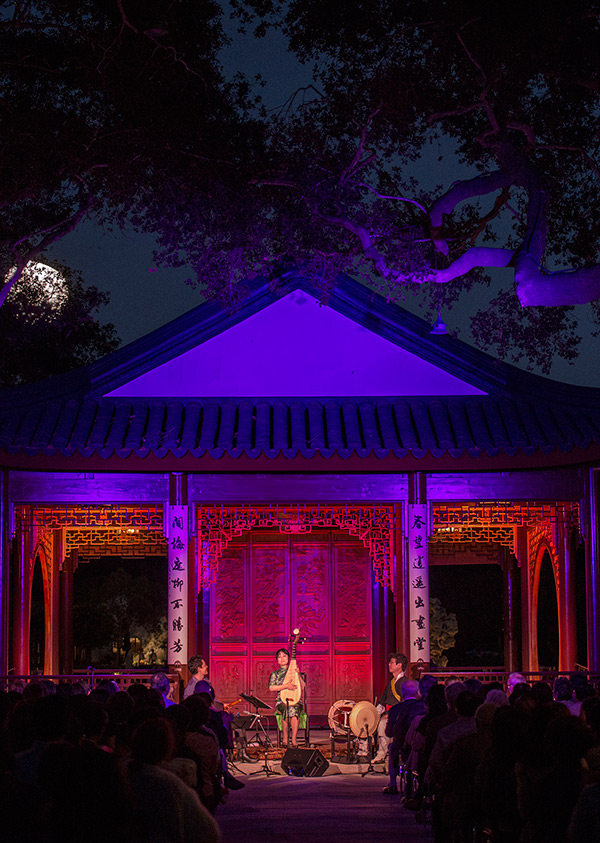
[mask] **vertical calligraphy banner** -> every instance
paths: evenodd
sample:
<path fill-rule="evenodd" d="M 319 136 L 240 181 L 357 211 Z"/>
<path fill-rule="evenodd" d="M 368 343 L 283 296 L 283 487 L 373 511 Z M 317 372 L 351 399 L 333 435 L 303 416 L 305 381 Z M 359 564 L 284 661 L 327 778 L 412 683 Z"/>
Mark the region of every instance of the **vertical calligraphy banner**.
<path fill-rule="evenodd" d="M 167 506 L 168 573 L 168 601 L 167 622 L 168 628 L 167 659 L 168 664 L 187 663 L 188 657 L 188 547 L 189 540 L 188 529 L 188 507 L 180 505 Z"/>
<path fill-rule="evenodd" d="M 407 536 L 408 540 L 408 567 L 410 619 L 410 663 L 414 664 L 420 660 L 428 664 L 430 660 L 430 624 L 429 591 L 428 539 L 427 524 L 427 504 L 408 504 Z"/>

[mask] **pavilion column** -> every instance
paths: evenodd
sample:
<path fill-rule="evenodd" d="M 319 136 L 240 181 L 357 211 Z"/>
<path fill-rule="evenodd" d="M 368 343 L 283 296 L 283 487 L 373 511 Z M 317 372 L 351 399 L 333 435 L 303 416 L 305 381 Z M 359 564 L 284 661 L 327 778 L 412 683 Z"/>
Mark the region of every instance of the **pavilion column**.
<path fill-rule="evenodd" d="M 587 667 L 590 672 L 595 673 L 600 672 L 600 507 L 599 503 L 600 497 L 598 486 L 598 469 L 589 468 L 587 480 L 585 521 L 586 525 L 585 536 L 586 592 L 587 638 Z"/>
<path fill-rule="evenodd" d="M 402 509 L 400 505 L 396 505 L 394 509 L 394 536 L 395 558 L 394 583 L 396 604 L 395 619 L 396 628 L 395 633 L 396 638 L 394 647 L 389 650 L 410 654 L 410 615 L 409 592 L 410 586 L 408 574 L 408 560 L 404 545 L 402 514 Z M 386 671 L 385 676 L 387 678 L 387 661 L 384 666 Z"/>
<path fill-rule="evenodd" d="M 572 553 L 572 539 L 571 530 L 562 517 L 556 524 L 556 548 L 558 553 L 559 567 L 557 590 L 559 626 L 559 670 L 564 671 L 574 670 L 577 660 L 576 612 L 575 593 L 575 580 L 574 559 Z"/>
<path fill-rule="evenodd" d="M 74 549 L 65 557 L 59 579 L 60 587 L 60 607 L 59 616 L 60 620 L 59 655 L 59 672 L 64 675 L 69 675 L 73 673 L 74 640 L 73 635 L 73 577 L 78 561 L 78 551 Z"/>
<path fill-rule="evenodd" d="M 507 548 L 503 548 L 502 566 L 503 582 L 504 655 L 504 664 L 507 671 L 514 672 L 520 668 L 519 649 L 519 628 L 518 617 L 520 610 L 520 606 L 518 602 L 519 586 L 519 572 L 514 557 Z"/>
<path fill-rule="evenodd" d="M 17 553 L 12 626 L 13 654 L 13 667 L 15 675 L 29 675 L 30 624 L 31 604 L 31 563 L 30 552 L 31 538 L 30 531 L 22 525 L 17 535 L 18 548 Z"/>
<path fill-rule="evenodd" d="M 520 608 L 521 614 L 522 670 L 526 672 L 538 669 L 537 648 L 537 625 L 532 604 L 530 565 L 527 537 L 527 527 L 515 527 L 515 552 L 520 568 L 521 601 Z"/>
<path fill-rule="evenodd" d="M 406 526 L 409 593 L 409 605 L 410 641 L 409 658 L 411 669 L 416 665 L 425 673 L 429 668 L 430 658 L 430 615 L 429 592 L 428 531 L 428 513 L 426 487 L 426 475 L 421 472 L 409 472 L 409 501 L 407 507 L 407 522 Z"/>
<path fill-rule="evenodd" d="M 196 536 L 191 534 L 189 539 L 188 556 L 189 579 L 188 584 L 188 614 L 187 612 L 189 634 L 188 635 L 188 643 L 189 657 L 199 652 L 197 641 L 197 618 L 199 597 L 198 592 L 199 591 L 198 582 L 197 558 L 196 553 L 197 549 Z M 194 510 L 192 506 L 190 514 L 192 518 Z"/>
<path fill-rule="evenodd" d="M 372 615 L 373 620 L 372 631 L 373 679 L 374 688 L 384 688 L 388 681 L 387 662 L 387 657 L 390 652 L 407 652 L 398 641 L 396 633 L 396 606 L 392 589 L 377 582 L 374 569 L 371 573 Z"/>
<path fill-rule="evenodd" d="M 49 566 L 48 584 L 49 598 L 46 605 L 45 632 L 45 645 L 44 674 L 55 675 L 60 673 L 60 650 L 59 646 L 60 626 L 60 567 L 59 563 L 60 557 L 57 551 L 57 533 L 62 536 L 63 530 L 52 531 L 51 558 L 48 562 Z"/>
<path fill-rule="evenodd" d="M 172 473 L 169 477 L 169 504 L 166 509 L 166 531 L 168 550 L 168 592 L 167 624 L 168 628 L 167 659 L 171 671 L 187 664 L 190 655 L 188 642 L 194 640 L 193 631 L 190 636 L 190 609 L 189 605 L 190 581 L 190 540 L 187 476 L 180 473 Z"/>
<path fill-rule="evenodd" d="M 0 477 L 0 675 L 7 675 L 9 667 L 9 530 L 8 515 L 9 511 L 8 502 L 8 470 L 0 470 Z"/>

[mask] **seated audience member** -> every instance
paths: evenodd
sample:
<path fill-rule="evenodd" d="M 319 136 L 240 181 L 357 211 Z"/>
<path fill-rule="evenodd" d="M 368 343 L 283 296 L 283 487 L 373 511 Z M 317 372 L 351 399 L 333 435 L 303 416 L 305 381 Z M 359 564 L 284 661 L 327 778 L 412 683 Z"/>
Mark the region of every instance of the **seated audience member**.
<path fill-rule="evenodd" d="M 597 843 L 600 839 L 600 783 L 583 788 L 579 796 L 569 823 L 567 838 L 568 843 Z"/>
<path fill-rule="evenodd" d="M 203 803 L 213 814 L 222 797 L 221 777 L 222 773 L 218 741 L 216 735 L 208 728 L 209 708 L 199 695 L 193 695 L 182 702 L 182 706 L 187 709 L 190 715 L 190 720 L 185 734 L 184 743 L 194 754 L 200 764 L 198 771 L 198 792 Z"/>
<path fill-rule="evenodd" d="M 179 779 L 177 775 L 163 768 L 162 764 L 173 756 L 174 742 L 172 727 L 165 717 L 148 718 L 140 724 L 133 735 L 131 757 L 127 767 L 127 776 L 133 795 L 136 822 L 139 824 L 143 840 L 149 843 L 217 843 L 220 839 L 219 829 L 211 815 L 201 803 L 196 793 Z"/>
<path fill-rule="evenodd" d="M 150 677 L 150 688 L 156 690 L 161 693 L 164 701 L 164 707 L 166 708 L 175 704 L 173 700 L 169 698 L 170 688 L 170 682 L 166 673 L 162 672 L 157 672 Z"/>
<path fill-rule="evenodd" d="M 519 685 L 528 685 L 526 678 L 522 673 L 517 672 L 513 672 L 509 674 L 507 685 L 507 693 L 510 698 L 515 688 Z"/>
<path fill-rule="evenodd" d="M 389 709 L 386 727 L 386 736 L 392 739 L 389 748 L 389 785 L 383 789 L 384 793 L 394 795 L 398 793 L 397 778 L 401 761 L 406 760 L 407 753 L 403 756 L 406 737 L 410 724 L 415 717 L 425 715 L 426 707 L 419 694 L 419 684 L 413 680 L 407 680 L 402 685 L 400 689 L 402 700 Z"/>
<path fill-rule="evenodd" d="M 44 803 L 44 830 L 41 840 L 50 843 L 61 843 L 85 839 L 86 843 L 104 843 L 109 827 L 111 840 L 121 843 L 134 839 L 133 807 L 129 791 L 117 759 L 89 741 L 84 747 L 65 742 L 57 742 L 49 745 L 41 756 L 39 767 L 38 784 Z"/>
<path fill-rule="evenodd" d="M 544 732 L 541 746 L 530 745 L 527 753 L 516 766 L 517 790 L 519 811 L 524 822 L 521 839 L 525 841 L 543 841 L 547 843 L 561 843 L 566 839 L 567 828 L 581 789 L 582 762 L 593 742 L 591 731 L 579 718 L 571 716 L 563 705 L 558 703 L 540 708 L 545 720 L 551 713 L 551 718 Z"/>
<path fill-rule="evenodd" d="M 208 665 L 201 655 L 193 655 L 188 662 L 188 669 L 191 675 L 191 677 L 184 689 L 183 698 L 185 700 L 194 693 L 197 683 L 205 680 L 210 685 L 207 678 L 208 674 Z"/>
<path fill-rule="evenodd" d="M 573 700 L 573 688 L 569 679 L 565 676 L 558 676 L 554 682 L 553 689 L 554 699 L 567 707 L 571 714 L 575 716 L 579 716 L 581 708 L 581 702 Z"/>
<path fill-rule="evenodd" d="M 516 843 L 520 838 L 523 823 L 519 813 L 518 805 L 515 766 L 524 753 L 529 723 L 528 715 L 513 706 L 503 706 L 494 713 L 491 724 L 491 749 L 483 759 L 476 773 L 476 786 L 480 804 L 480 829 L 489 832 L 490 839 L 497 843 Z"/>
<path fill-rule="evenodd" d="M 453 742 L 446 762 L 442 771 L 439 794 L 442 800 L 441 821 L 444 828 L 448 830 L 453 841 L 466 843 L 474 839 L 474 831 L 478 826 L 480 818 L 480 805 L 475 785 L 477 769 L 490 750 L 492 738 L 491 725 L 493 717 L 498 707 L 492 703 L 479 704 L 475 714 L 476 731 L 459 737 Z"/>

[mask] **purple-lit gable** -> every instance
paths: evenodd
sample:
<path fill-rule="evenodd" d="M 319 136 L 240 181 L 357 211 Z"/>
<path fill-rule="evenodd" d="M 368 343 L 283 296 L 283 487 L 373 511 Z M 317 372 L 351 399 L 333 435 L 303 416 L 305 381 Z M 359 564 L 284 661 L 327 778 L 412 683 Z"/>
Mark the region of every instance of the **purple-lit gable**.
<path fill-rule="evenodd" d="M 296 291 L 213 338 L 119 387 L 106 395 L 136 397 L 241 397 L 433 395 L 483 395 L 482 391 L 379 336 L 301 291 Z"/>

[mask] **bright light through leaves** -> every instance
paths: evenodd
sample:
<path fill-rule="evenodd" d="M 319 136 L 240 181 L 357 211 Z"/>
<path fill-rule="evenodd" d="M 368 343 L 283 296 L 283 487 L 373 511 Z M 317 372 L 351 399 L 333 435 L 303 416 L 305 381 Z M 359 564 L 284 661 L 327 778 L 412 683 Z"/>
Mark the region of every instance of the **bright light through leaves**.
<path fill-rule="evenodd" d="M 25 298 L 26 304 L 21 314 L 29 321 L 33 321 L 43 313 L 46 319 L 49 315 L 49 308 L 56 314 L 60 312 L 68 300 L 69 292 L 67 283 L 63 275 L 57 270 L 43 263 L 30 261 L 24 269 L 21 278 L 9 293 L 7 301 Z M 11 276 L 15 269 L 14 267 L 8 272 L 7 279 Z"/>

